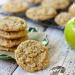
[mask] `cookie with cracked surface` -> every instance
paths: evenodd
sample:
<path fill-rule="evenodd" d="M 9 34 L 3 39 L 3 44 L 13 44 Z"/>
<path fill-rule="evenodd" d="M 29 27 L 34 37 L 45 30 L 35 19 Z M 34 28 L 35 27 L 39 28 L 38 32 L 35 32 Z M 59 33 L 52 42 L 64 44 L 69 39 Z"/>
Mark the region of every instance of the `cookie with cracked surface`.
<path fill-rule="evenodd" d="M 48 48 L 43 45 L 39 42 L 34 40 L 29 40 L 22 42 L 15 51 L 15 56 L 17 64 L 23 68 L 25 70 L 29 72 L 33 72 L 37 71 L 42 70 L 48 67 L 49 62 L 48 55 Z"/>
<path fill-rule="evenodd" d="M 54 8 L 44 7 L 40 6 L 38 7 L 34 7 L 27 10 L 26 15 L 27 17 L 33 20 L 37 20 L 35 21 L 39 20 L 42 21 L 54 18 L 55 17 L 57 13 L 55 9 Z"/>
<path fill-rule="evenodd" d="M 2 17 L 4 18 L 0 19 L 0 30 L 7 31 L 16 31 L 25 30 L 27 27 L 27 23 L 25 22 L 26 21 L 18 17 L 12 16 L 5 16 L 7 17 Z"/>

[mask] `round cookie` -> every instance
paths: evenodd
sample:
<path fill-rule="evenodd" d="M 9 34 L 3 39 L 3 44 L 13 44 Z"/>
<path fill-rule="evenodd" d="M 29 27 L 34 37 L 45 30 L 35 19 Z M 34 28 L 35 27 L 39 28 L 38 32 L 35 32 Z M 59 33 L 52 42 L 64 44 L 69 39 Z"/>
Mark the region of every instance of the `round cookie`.
<path fill-rule="evenodd" d="M 16 31 L 25 30 L 27 25 L 27 23 L 25 22 L 26 21 L 18 17 L 12 16 L 7 16 L 2 19 L 0 19 L 0 30 L 7 31 Z"/>
<path fill-rule="evenodd" d="M 12 0 L 8 2 L 9 3 L 4 4 L 2 8 L 4 9 L 4 11 L 11 13 L 18 13 L 25 12 L 28 8 L 28 3 L 25 2 L 21 0 L 17 1 L 19 0 L 14 1 L 16 0 Z"/>
<path fill-rule="evenodd" d="M 28 37 L 26 37 L 28 36 L 17 39 L 12 39 L 14 40 L 7 39 L 0 37 L 0 45 L 6 47 L 10 47 L 8 48 L 13 47 L 19 45 L 20 43 L 26 40 L 27 40 Z"/>
<path fill-rule="evenodd" d="M 71 14 L 66 12 L 61 12 L 63 13 L 58 14 L 55 19 L 55 21 L 58 25 L 62 26 L 66 26 L 64 25 L 72 18 Z"/>
<path fill-rule="evenodd" d="M 40 42 L 33 40 L 28 40 L 23 42 L 22 42 L 15 51 L 15 56 L 17 64 L 23 68 L 25 70 L 29 72 L 33 72 L 37 71 L 42 70 L 48 67 L 49 62 L 48 55 L 48 48 L 47 48 L 40 43 Z"/>
<path fill-rule="evenodd" d="M 25 0 L 28 2 L 34 4 L 38 4 L 42 2 L 42 0 Z"/>
<path fill-rule="evenodd" d="M 0 46 L 0 51 L 5 51 L 14 52 L 16 50 L 17 46 L 9 48 L 7 47 Z"/>
<path fill-rule="evenodd" d="M 2 37 L 8 39 L 16 39 L 21 38 L 25 36 L 27 36 L 27 31 L 18 31 L 14 32 L 16 31 L 12 32 L 8 32 L 0 30 L 0 37 Z"/>
<path fill-rule="evenodd" d="M 69 14 L 70 12 L 72 16 L 75 17 L 75 4 L 72 4 L 69 8 Z"/>
<path fill-rule="evenodd" d="M 53 8 L 46 7 L 38 6 L 40 7 L 36 7 L 30 8 L 31 9 L 27 10 L 26 15 L 27 17 L 33 20 L 38 20 L 42 21 L 50 19 L 55 17 L 57 13 L 55 9 Z"/>
<path fill-rule="evenodd" d="M 68 7 L 70 3 L 70 1 L 68 0 L 45 0 L 42 2 L 42 6 L 47 6 L 52 7 L 56 9 L 64 9 Z"/>

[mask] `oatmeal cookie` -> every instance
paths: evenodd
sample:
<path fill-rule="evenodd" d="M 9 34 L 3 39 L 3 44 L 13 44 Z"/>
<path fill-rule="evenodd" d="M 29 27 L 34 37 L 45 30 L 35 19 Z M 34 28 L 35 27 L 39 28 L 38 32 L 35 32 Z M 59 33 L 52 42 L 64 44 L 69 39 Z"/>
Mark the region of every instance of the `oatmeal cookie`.
<path fill-rule="evenodd" d="M 69 14 L 70 12 L 72 16 L 75 17 L 75 4 L 72 4 L 69 8 Z"/>
<path fill-rule="evenodd" d="M 52 7 L 56 9 L 64 9 L 68 7 L 70 3 L 70 1 L 68 0 L 45 0 L 42 2 L 42 6 L 47 6 Z"/>
<path fill-rule="evenodd" d="M 53 8 L 46 7 L 38 6 L 40 7 L 35 7 L 31 8 L 26 12 L 26 16 L 31 19 L 35 20 L 39 20 L 42 21 L 50 19 L 55 17 L 57 13 L 55 9 Z"/>
<path fill-rule="evenodd" d="M 27 36 L 27 31 L 18 31 L 14 32 L 16 31 L 12 32 L 8 32 L 0 30 L 0 37 L 2 37 L 8 39 L 16 39 L 21 38 L 25 36 Z"/>
<path fill-rule="evenodd" d="M 2 19 L 0 19 L 0 30 L 7 31 L 16 31 L 25 30 L 27 25 L 27 23 L 25 22 L 26 21 L 18 17 L 11 16 L 7 16 Z"/>
<path fill-rule="evenodd" d="M 23 68 L 25 70 L 29 72 L 33 72 L 41 70 L 47 68 L 47 67 L 49 63 L 48 54 L 48 48 L 47 48 L 40 43 L 40 42 L 33 40 L 28 40 L 23 42 L 22 42 L 15 51 L 15 56 L 17 64 Z"/>
<path fill-rule="evenodd" d="M 17 46 L 12 47 L 10 48 L 2 46 L 0 46 L 0 51 L 5 51 L 14 52 L 16 50 Z"/>
<path fill-rule="evenodd" d="M 63 13 L 58 14 L 55 19 L 55 21 L 58 25 L 62 26 L 66 26 L 64 25 L 72 18 L 71 14 L 66 12 L 61 12 Z"/>
<path fill-rule="evenodd" d="M 8 48 L 13 47 L 19 45 L 21 42 L 27 40 L 27 37 L 23 37 L 18 39 L 12 39 L 14 40 L 7 39 L 0 37 L 0 45 L 6 47 L 10 47 Z"/>
<path fill-rule="evenodd" d="M 21 0 L 17 1 L 19 0 L 14 1 L 16 0 L 12 0 L 8 2 L 9 3 L 4 4 L 2 8 L 3 8 L 4 11 L 11 13 L 20 13 L 25 12 L 28 8 L 28 3 L 25 2 Z"/>

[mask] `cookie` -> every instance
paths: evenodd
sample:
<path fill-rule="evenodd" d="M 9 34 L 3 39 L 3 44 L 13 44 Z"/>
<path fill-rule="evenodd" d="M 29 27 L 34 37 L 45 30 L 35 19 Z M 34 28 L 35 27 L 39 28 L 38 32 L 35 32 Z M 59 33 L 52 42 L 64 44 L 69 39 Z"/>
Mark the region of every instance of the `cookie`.
<path fill-rule="evenodd" d="M 63 12 L 61 13 L 56 16 L 55 21 L 58 25 L 62 26 L 66 26 L 65 25 L 72 17 L 70 13 L 67 12 Z"/>
<path fill-rule="evenodd" d="M 33 20 L 38 20 L 42 21 L 50 19 L 55 17 L 57 13 L 55 9 L 53 8 L 46 7 L 38 6 L 40 7 L 36 7 L 30 8 L 31 9 L 27 10 L 26 15 L 27 17 Z"/>
<path fill-rule="evenodd" d="M 28 2 L 34 4 L 38 4 L 42 2 L 44 0 L 25 0 Z"/>
<path fill-rule="evenodd" d="M 17 46 L 9 48 L 7 47 L 0 46 L 0 51 L 5 51 L 14 52 L 16 50 Z"/>
<path fill-rule="evenodd" d="M 45 0 L 42 2 L 42 6 L 47 6 L 52 7 L 56 9 L 64 9 L 68 7 L 70 3 L 70 1 L 68 0 Z"/>
<path fill-rule="evenodd" d="M 14 39 L 14 40 L 7 39 L 0 37 L 0 45 L 6 47 L 10 47 L 8 48 L 13 47 L 19 45 L 22 41 L 27 40 L 27 37 L 23 37 L 18 39 Z"/>
<path fill-rule="evenodd" d="M 21 38 L 25 36 L 27 36 L 27 31 L 18 31 L 14 32 L 16 31 L 12 32 L 8 32 L 0 30 L 0 37 L 2 37 L 8 39 L 16 39 Z"/>
<path fill-rule="evenodd" d="M 70 12 L 73 17 L 75 16 L 75 4 L 72 4 L 69 8 L 69 14 Z"/>
<path fill-rule="evenodd" d="M 7 31 L 16 31 L 25 30 L 27 25 L 25 21 L 25 20 L 22 19 L 18 17 L 12 16 L 7 16 L 2 19 L 0 19 L 0 30 Z"/>
<path fill-rule="evenodd" d="M 45 69 L 45 67 L 46 69 L 49 63 L 48 56 L 48 48 L 47 48 L 40 43 L 40 42 L 33 40 L 28 40 L 23 42 L 22 42 L 15 51 L 15 56 L 17 64 L 23 68 L 25 70 L 29 72 L 33 72 Z"/>
<path fill-rule="evenodd" d="M 3 10 L 9 13 L 20 13 L 25 12 L 28 8 L 28 3 L 27 3 L 22 0 L 17 1 L 19 0 L 14 1 L 16 0 L 12 0 L 8 2 L 9 3 L 4 4 L 2 8 L 3 8 Z"/>

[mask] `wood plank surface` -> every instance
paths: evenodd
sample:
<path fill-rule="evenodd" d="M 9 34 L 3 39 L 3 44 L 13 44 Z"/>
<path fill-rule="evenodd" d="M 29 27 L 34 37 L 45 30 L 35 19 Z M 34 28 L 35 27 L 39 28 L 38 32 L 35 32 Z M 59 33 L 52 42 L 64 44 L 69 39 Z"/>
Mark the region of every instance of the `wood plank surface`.
<path fill-rule="evenodd" d="M 65 61 L 63 67 L 65 67 L 65 71 L 66 70 L 64 74 L 65 75 L 75 75 L 75 52 L 70 50 L 69 49 L 69 53 L 68 56 L 67 56 Z"/>
<path fill-rule="evenodd" d="M 20 66 L 19 68 L 15 62 L 5 61 L 0 60 L 0 75 L 50 75 L 50 69 L 54 66 L 61 66 L 63 64 L 64 69 L 65 67 L 65 73 L 62 75 L 75 75 L 75 51 L 70 48 L 67 44 L 64 38 L 63 32 L 56 29 L 54 29 L 48 28 L 45 32 L 48 36 L 48 38 L 50 42 L 49 45 L 50 43 L 50 47 L 54 47 L 51 49 L 51 55 L 52 53 L 51 57 L 53 55 L 53 57 L 51 61 L 51 67 L 49 67 L 46 69 L 45 70 L 33 73 L 31 73 L 24 71 Z M 38 25 L 34 23 L 32 23 L 28 21 L 28 27 L 35 27 L 37 30 L 42 32 L 43 30 L 44 32 L 44 28 L 43 27 Z M 1 2 L 5 1 L 0 0 L 0 5 L 4 4 L 2 3 Z M 54 55 L 55 52 L 57 54 Z M 67 53 L 68 51 L 68 55 Z"/>
<path fill-rule="evenodd" d="M 45 70 L 33 73 L 30 73 L 23 70 L 22 68 L 18 67 L 14 73 L 12 74 L 15 75 L 50 75 L 50 68 L 48 68 Z"/>
<path fill-rule="evenodd" d="M 54 45 L 54 49 L 56 50 L 51 49 L 53 50 L 50 50 L 51 52 L 50 56 L 53 52 L 54 53 L 54 57 L 52 54 L 52 62 L 51 63 L 56 65 L 57 64 L 60 62 L 61 62 L 58 66 L 62 64 L 67 54 L 68 48 L 69 47 L 66 42 L 62 31 L 55 29 L 48 28 L 46 32 L 46 33 L 48 36 L 49 42 L 50 40 L 50 45 Z M 55 63 L 54 61 L 55 59 Z M 52 66 L 53 66 L 53 65 L 52 64 Z"/>
<path fill-rule="evenodd" d="M 0 60 L 0 75 L 11 75 L 17 67 L 17 64 L 15 62 L 5 61 Z"/>

